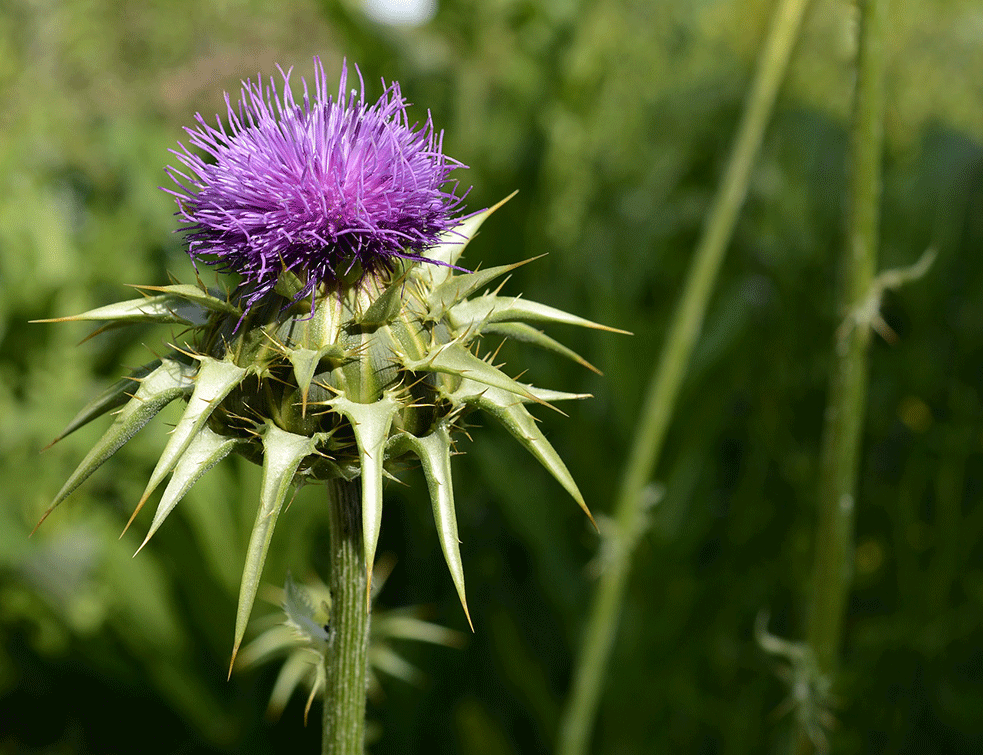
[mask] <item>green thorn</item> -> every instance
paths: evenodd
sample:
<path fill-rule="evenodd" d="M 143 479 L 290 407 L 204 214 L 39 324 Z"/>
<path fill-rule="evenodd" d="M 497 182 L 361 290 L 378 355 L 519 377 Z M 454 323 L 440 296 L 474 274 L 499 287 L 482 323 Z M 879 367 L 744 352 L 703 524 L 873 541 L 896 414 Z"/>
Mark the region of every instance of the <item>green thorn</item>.
<path fill-rule="evenodd" d="M 492 207 L 463 219 L 457 226 L 441 234 L 440 241 L 433 247 L 425 251 L 426 257 L 445 264 L 443 265 L 424 264 L 416 267 L 416 274 L 428 280 L 432 286 L 439 285 L 451 275 L 451 268 L 446 266 L 456 264 L 484 221 L 519 192 L 515 191 Z"/>
<path fill-rule="evenodd" d="M 431 314 L 430 319 L 439 320 L 447 310 L 470 296 L 478 290 L 487 286 L 496 279 L 544 255 L 518 262 L 463 274 L 451 274 L 445 281 L 435 288 L 428 298 L 428 304 Z"/>
<path fill-rule="evenodd" d="M 177 504 L 181 500 L 200 477 L 231 452 L 240 439 L 226 437 L 214 432 L 206 425 L 200 429 L 180 458 L 159 504 L 152 523 L 144 540 L 137 550 L 134 556 L 141 551 Z"/>
<path fill-rule="evenodd" d="M 46 450 L 76 430 L 84 426 L 96 418 L 124 405 L 130 400 L 139 387 L 141 380 L 161 366 L 161 360 L 157 360 L 139 368 L 130 375 L 121 379 L 112 385 L 81 409 L 61 433 L 42 450 Z"/>
<path fill-rule="evenodd" d="M 164 478 L 173 470 L 195 436 L 214 410 L 233 388 L 245 378 L 247 370 L 239 367 L 229 361 L 221 361 L 208 357 L 199 357 L 201 364 L 196 376 L 194 390 L 188 401 L 188 406 L 171 435 L 162 453 L 140 500 L 123 531 L 125 533 L 149 497 Z"/>
<path fill-rule="evenodd" d="M 597 525 L 568 469 L 556 451 L 539 428 L 532 416 L 521 402 L 515 401 L 510 394 L 495 388 L 488 388 L 465 381 L 452 398 L 474 405 L 495 417 L 525 448 L 531 452 L 575 500 L 597 530 Z"/>
<path fill-rule="evenodd" d="M 107 431 L 89 452 L 64 485 L 32 531 L 36 531 L 46 517 L 97 469 L 142 428 L 166 405 L 181 396 L 192 391 L 193 367 L 165 358 L 159 367 L 140 380 L 136 393 L 124 407 Z"/>
<path fill-rule="evenodd" d="M 314 451 L 316 439 L 289 433 L 269 422 L 263 435 L 264 457 L 260 502 L 247 550 L 240 590 L 236 621 L 234 646 L 229 671 L 229 677 L 243 638 L 258 588 L 275 525 L 290 485 L 301 462 Z"/>
<path fill-rule="evenodd" d="M 339 396 L 326 403 L 349 420 L 353 429 L 360 459 L 362 480 L 363 547 L 367 573 L 366 588 L 366 610 L 370 610 L 372 571 L 381 525 L 383 498 L 382 494 L 383 470 L 386 443 L 392 422 L 401 404 L 387 393 L 380 400 L 370 404 L 356 403 L 344 396 Z"/>
<path fill-rule="evenodd" d="M 444 557 L 470 627 L 474 630 L 466 600 L 464 575 L 459 543 L 450 460 L 452 445 L 448 426 L 442 424 L 432 433 L 422 438 L 405 433 L 395 437 L 392 445 L 398 448 L 403 447 L 409 449 L 419 457 L 428 485 L 435 523 Z"/>
<path fill-rule="evenodd" d="M 427 371 L 451 374 L 503 390 L 522 398 L 541 403 L 538 398 L 531 393 L 523 386 L 492 365 L 480 359 L 459 343 L 450 343 L 419 360 L 404 359 L 404 366 L 409 370 L 416 372 Z"/>
<path fill-rule="evenodd" d="M 602 375 L 601 371 L 578 354 L 566 346 L 526 323 L 520 322 L 487 322 L 480 327 L 480 334 L 499 335 L 542 348 L 570 359 L 599 375 Z"/>
<path fill-rule="evenodd" d="M 600 324 L 544 304 L 516 297 L 506 297 L 494 295 L 487 295 L 463 301 L 448 312 L 455 323 L 464 324 L 488 322 L 505 322 L 516 321 L 566 324 L 595 329 L 632 336 L 630 332 Z"/>
<path fill-rule="evenodd" d="M 155 286 L 135 285 L 131 287 L 144 291 L 156 291 L 166 295 L 179 297 L 210 311 L 238 316 L 242 316 L 242 310 L 214 292 L 189 284 L 174 284 L 166 286 Z"/>
<path fill-rule="evenodd" d="M 199 326 L 208 321 L 208 311 L 196 302 L 189 301 L 185 296 L 166 294 L 119 302 L 94 309 L 77 315 L 31 321 L 37 323 L 82 322 L 93 321 L 113 324 L 146 323 L 169 323 Z"/>

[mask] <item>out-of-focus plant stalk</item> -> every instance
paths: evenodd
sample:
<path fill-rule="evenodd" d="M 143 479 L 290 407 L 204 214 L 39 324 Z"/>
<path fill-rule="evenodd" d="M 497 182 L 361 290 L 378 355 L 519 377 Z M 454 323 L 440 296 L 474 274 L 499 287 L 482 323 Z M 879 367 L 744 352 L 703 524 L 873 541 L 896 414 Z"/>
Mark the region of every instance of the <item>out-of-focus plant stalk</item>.
<path fill-rule="evenodd" d="M 323 716 L 322 755 L 359 755 L 364 752 L 364 732 L 366 701 L 367 657 L 369 633 L 369 613 L 366 604 L 366 573 L 363 545 L 360 481 L 351 482 L 340 479 L 326 482 L 330 528 L 330 583 L 331 597 L 329 635 L 324 659 L 325 685 Z"/>
<path fill-rule="evenodd" d="M 888 0 L 863 0 L 858 3 L 860 14 L 856 85 L 851 130 L 849 192 L 839 310 L 844 319 L 835 336 L 830 388 L 825 421 L 820 473 L 818 511 L 807 644 L 819 674 L 827 678 L 835 672 L 842 634 L 842 625 L 852 580 L 855 494 L 868 380 L 868 348 L 871 336 L 870 303 L 877 263 L 883 141 L 884 89 L 884 61 L 883 42 Z M 796 752 L 811 752 L 813 748 L 808 732 L 800 729 Z"/>
<path fill-rule="evenodd" d="M 780 0 L 775 10 L 729 161 L 704 227 L 659 363 L 652 377 L 615 506 L 615 521 L 605 537 L 610 539 L 610 548 L 588 619 L 571 690 L 559 733 L 558 755 L 582 755 L 587 752 L 611 649 L 614 643 L 634 547 L 644 527 L 646 500 L 644 492 L 657 464 L 676 400 L 704 319 L 709 300 L 739 212 L 745 198 L 749 180 L 809 0 Z"/>

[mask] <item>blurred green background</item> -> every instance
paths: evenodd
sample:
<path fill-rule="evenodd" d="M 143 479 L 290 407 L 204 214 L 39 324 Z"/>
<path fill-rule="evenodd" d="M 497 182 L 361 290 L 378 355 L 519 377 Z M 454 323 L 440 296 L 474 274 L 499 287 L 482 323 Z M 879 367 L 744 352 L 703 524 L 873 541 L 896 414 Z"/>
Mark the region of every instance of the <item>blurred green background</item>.
<path fill-rule="evenodd" d="M 128 297 L 124 284 L 193 279 L 163 186 L 168 154 L 196 113 L 224 112 L 223 90 L 282 64 L 309 78 L 316 53 L 332 77 L 344 56 L 361 66 L 371 99 L 382 93 L 379 77 L 400 80 L 419 120 L 431 110 L 448 153 L 472 167 L 459 177 L 475 210 L 519 188 L 520 194 L 486 224 L 464 262 L 489 266 L 549 253 L 514 273 L 507 290 L 635 332 L 632 338 L 582 331 L 556 334 L 605 371 L 603 378 L 551 356 L 507 345 L 502 356 L 537 383 L 596 396 L 541 420 L 599 518 L 610 511 L 645 386 L 730 144 L 773 3 L 763 0 L 435 0 L 425 24 L 396 26 L 375 20 L 360 2 L 1 0 L 0 28 L 0 753 L 249 753 L 318 751 L 319 726 L 303 727 L 300 695 L 276 723 L 263 718 L 277 668 L 242 669 L 225 681 L 245 539 L 255 512 L 258 470 L 237 459 L 209 472 L 139 557 L 130 559 L 152 516 L 146 510 L 122 541 L 117 538 L 156 460 L 173 414 L 158 419 L 91 479 L 28 540 L 39 515 L 106 424 L 98 422 L 38 455 L 83 404 L 169 339 L 167 330 L 114 331 L 77 345 L 90 332 L 80 325 L 27 325 L 28 320 L 77 312 Z M 769 611 L 773 633 L 801 637 L 810 570 L 818 448 L 835 314 L 833 295 L 841 236 L 855 10 L 844 0 L 815 0 L 777 107 L 655 478 L 665 489 L 642 539 L 601 708 L 593 753 L 756 753 L 784 751 L 791 726 L 781 664 L 758 648 L 752 632 L 758 612 Z M 849 608 L 832 746 L 845 753 L 978 753 L 983 751 L 983 268 L 983 8 L 977 0 L 894 0 L 889 40 L 882 266 L 909 265 L 931 246 L 939 257 L 926 277 L 886 296 L 883 313 L 899 342 L 875 341 L 859 490 L 855 588 Z M 558 485 L 498 427 L 473 429 L 454 465 L 462 550 L 475 631 L 462 650 L 407 644 L 397 649 L 428 675 L 421 687 L 390 680 L 370 707 L 377 753 L 530 753 L 551 751 L 598 564 L 598 537 Z M 429 619 L 467 629 L 441 555 L 421 474 L 409 473 L 406 486 L 389 485 L 380 549 L 397 563 L 378 600 L 385 607 L 425 604 Z M 322 573 L 326 518 L 316 489 L 304 489 L 281 519 L 265 575 L 270 585 Z"/>

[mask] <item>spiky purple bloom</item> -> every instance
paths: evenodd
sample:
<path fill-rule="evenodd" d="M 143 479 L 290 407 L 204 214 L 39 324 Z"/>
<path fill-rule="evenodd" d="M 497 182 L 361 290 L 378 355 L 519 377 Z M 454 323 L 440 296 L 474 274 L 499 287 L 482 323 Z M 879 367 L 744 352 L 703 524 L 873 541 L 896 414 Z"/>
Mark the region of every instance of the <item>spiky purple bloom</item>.
<path fill-rule="evenodd" d="M 197 127 L 187 129 L 190 145 L 205 153 L 204 157 L 182 145 L 174 153 L 188 173 L 167 167 L 179 190 L 166 190 L 176 198 L 191 258 L 241 276 L 241 291 L 248 307 L 271 291 L 284 270 L 290 270 L 307 284 L 302 294 L 312 293 L 322 282 L 330 285 L 359 265 L 363 274 L 391 268 L 396 259 L 426 260 L 422 253 L 458 221 L 454 216 L 463 203 L 448 175 L 463 165 L 442 153 L 442 132 L 435 132 L 429 114 L 424 125 L 410 124 L 405 101 L 396 82 L 390 84 L 376 104 L 366 104 L 360 71 L 358 89 L 346 94 L 347 66 L 343 65 L 337 97 L 332 99 L 322 64 L 316 57 L 313 99 L 303 78 L 303 102 L 296 102 L 289 87 L 290 70 L 283 73 L 280 93 L 272 77 L 267 87 L 246 80 L 235 106 L 226 93 L 228 124 L 210 125 L 196 113 Z"/>

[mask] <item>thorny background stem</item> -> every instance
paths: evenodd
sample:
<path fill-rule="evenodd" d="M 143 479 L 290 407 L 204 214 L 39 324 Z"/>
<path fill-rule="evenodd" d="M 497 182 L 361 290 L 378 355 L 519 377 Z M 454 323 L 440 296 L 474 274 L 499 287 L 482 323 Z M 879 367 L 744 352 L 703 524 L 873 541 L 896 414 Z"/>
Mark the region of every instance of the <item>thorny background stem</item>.
<path fill-rule="evenodd" d="M 364 735 L 366 700 L 367 656 L 370 618 L 365 604 L 366 576 L 362 541 L 360 481 L 350 482 L 339 479 L 326 483 L 330 529 L 330 570 L 329 585 L 331 592 L 330 626 L 327 650 L 325 654 L 325 692 L 324 697 L 322 755 L 359 755 L 364 752 Z"/>
<path fill-rule="evenodd" d="M 560 727 L 557 755 L 583 755 L 587 752 L 609 658 L 616 634 L 634 547 L 643 528 L 646 503 L 645 488 L 655 469 L 680 388 L 701 329 L 708 304 L 734 225 L 747 193 L 748 182 L 809 0 L 778 0 L 726 170 L 707 219 L 658 365 L 652 377 L 616 502 L 614 524 L 605 537 L 611 538 L 610 558 L 606 560 L 588 620 L 574 676 L 571 695 Z"/>
<path fill-rule="evenodd" d="M 820 473 L 818 511 L 807 644 L 819 674 L 828 679 L 835 671 L 841 642 L 843 620 L 852 580 L 855 494 L 868 380 L 868 351 L 872 324 L 861 315 L 870 296 L 877 264 L 883 140 L 884 88 L 884 32 L 888 0 L 863 0 L 857 4 L 860 14 L 857 77 L 851 131 L 849 193 L 839 311 L 845 322 L 834 339 L 832 375 L 825 421 Z M 814 751 L 808 732 L 800 727 L 796 752 L 807 753 Z"/>

